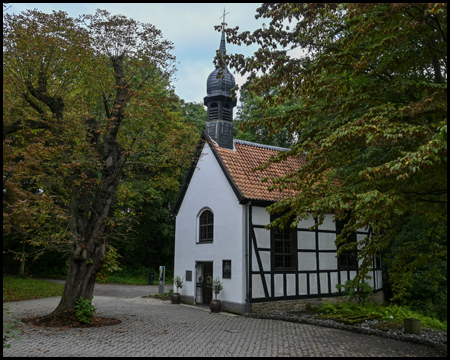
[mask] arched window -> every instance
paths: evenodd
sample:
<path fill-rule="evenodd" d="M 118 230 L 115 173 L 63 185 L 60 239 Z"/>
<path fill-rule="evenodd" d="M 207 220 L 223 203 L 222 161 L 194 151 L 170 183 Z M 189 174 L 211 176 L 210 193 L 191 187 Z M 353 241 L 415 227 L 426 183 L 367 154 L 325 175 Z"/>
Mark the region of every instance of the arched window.
<path fill-rule="evenodd" d="M 213 227 L 214 217 L 213 213 L 209 210 L 204 210 L 200 216 L 199 223 L 199 242 L 212 242 L 213 240 Z"/>

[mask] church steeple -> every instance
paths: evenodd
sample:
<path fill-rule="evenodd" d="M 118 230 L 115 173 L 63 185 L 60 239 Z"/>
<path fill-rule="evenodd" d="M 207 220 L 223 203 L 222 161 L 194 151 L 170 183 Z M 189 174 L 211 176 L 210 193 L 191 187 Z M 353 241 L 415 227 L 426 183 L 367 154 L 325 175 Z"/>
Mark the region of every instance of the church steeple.
<path fill-rule="evenodd" d="M 235 85 L 235 81 L 234 77 L 229 71 L 225 65 L 213 71 L 207 78 L 207 95 L 204 99 L 204 105 L 207 106 L 208 115 L 207 122 L 207 134 L 216 141 L 220 147 L 233 149 L 233 109 L 236 105 L 236 100 L 231 99 L 231 90 Z M 219 48 L 221 56 L 224 56 L 226 52 L 226 41 L 224 29 L 225 24 L 224 19 L 226 15 L 224 10 L 221 39 Z"/>
<path fill-rule="evenodd" d="M 226 46 L 225 33 L 223 29 L 222 32 L 222 33 L 220 45 L 220 51 L 222 56 L 224 56 L 226 52 Z"/>

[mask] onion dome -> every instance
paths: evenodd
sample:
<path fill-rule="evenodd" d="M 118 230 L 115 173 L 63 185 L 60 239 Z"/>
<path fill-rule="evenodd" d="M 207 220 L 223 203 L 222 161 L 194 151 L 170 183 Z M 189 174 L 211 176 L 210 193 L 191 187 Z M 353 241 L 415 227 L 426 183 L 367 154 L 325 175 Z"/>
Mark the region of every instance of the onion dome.
<path fill-rule="evenodd" d="M 207 79 L 207 94 L 204 98 L 204 105 L 207 106 L 207 119 L 206 130 L 208 135 L 222 148 L 233 149 L 233 109 L 236 105 L 236 100 L 231 98 L 231 91 L 235 84 L 235 79 L 226 66 L 224 66 L 211 72 Z M 222 30 L 222 35 L 220 45 L 220 56 L 224 56 L 226 51 L 225 46 L 225 34 Z"/>
<path fill-rule="evenodd" d="M 222 69 L 218 68 L 211 72 L 207 79 L 207 95 L 220 95 L 231 96 L 231 90 L 235 85 L 235 79 L 226 66 Z M 223 31 L 220 46 L 220 52 L 222 56 L 225 54 L 225 35 Z"/>

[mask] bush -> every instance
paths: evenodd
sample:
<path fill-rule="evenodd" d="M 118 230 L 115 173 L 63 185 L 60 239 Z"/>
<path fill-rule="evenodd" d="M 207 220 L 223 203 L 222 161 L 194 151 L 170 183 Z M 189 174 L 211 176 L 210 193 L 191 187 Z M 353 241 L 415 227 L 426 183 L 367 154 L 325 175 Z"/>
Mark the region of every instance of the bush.
<path fill-rule="evenodd" d="M 75 306 L 75 314 L 77 318 L 80 322 L 92 324 L 93 322 L 93 315 L 96 311 L 96 307 L 92 304 L 92 301 L 93 297 L 86 299 L 82 299 L 84 298 L 80 297 L 77 302 Z"/>
<path fill-rule="evenodd" d="M 380 318 L 385 321 L 390 322 L 402 322 L 407 318 L 413 318 L 421 321 L 421 326 L 424 328 L 430 328 L 447 331 L 447 322 L 432 317 L 426 316 L 418 312 L 412 310 L 406 306 L 401 306 L 394 304 L 387 306 L 376 306 L 375 304 L 368 302 L 363 305 L 356 304 L 351 302 L 347 302 L 334 304 L 325 301 L 318 309 L 319 312 L 322 312 L 330 316 L 323 315 L 323 317 L 346 319 L 351 319 L 356 317 L 362 319 L 365 317 L 370 318 Z"/>
<path fill-rule="evenodd" d="M 335 287 L 338 289 L 343 289 L 343 294 L 349 296 L 350 300 L 355 300 L 357 304 L 361 304 L 363 305 L 368 302 L 369 295 L 373 295 L 373 289 L 367 282 L 363 281 L 359 282 L 355 282 L 354 280 L 347 280 L 344 285 L 339 284 Z"/>
<path fill-rule="evenodd" d="M 155 275 L 155 281 L 158 281 L 158 274 L 159 272 L 152 268 L 149 268 L 142 266 L 133 267 L 129 266 L 123 266 L 121 270 L 113 273 L 108 276 L 107 280 L 96 279 L 98 282 L 103 283 L 133 284 L 136 285 L 148 285 L 149 275 L 152 271 Z M 166 267 L 165 284 L 169 284 L 173 283 L 173 273 L 168 272 Z"/>
<path fill-rule="evenodd" d="M 162 295 L 158 293 L 154 295 L 156 298 L 161 299 L 170 299 L 173 293 L 173 289 L 171 289 L 167 292 L 163 292 L 165 293 Z"/>

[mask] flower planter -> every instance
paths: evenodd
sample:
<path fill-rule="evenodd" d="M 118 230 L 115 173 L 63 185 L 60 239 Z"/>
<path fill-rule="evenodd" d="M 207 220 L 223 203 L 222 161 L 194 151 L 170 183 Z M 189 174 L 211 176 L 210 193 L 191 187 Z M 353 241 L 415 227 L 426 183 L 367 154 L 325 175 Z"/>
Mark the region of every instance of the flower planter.
<path fill-rule="evenodd" d="M 220 300 L 214 299 L 210 301 L 210 308 L 211 312 L 216 313 L 217 313 L 221 311 L 221 304 Z"/>
<path fill-rule="evenodd" d="M 408 319 L 404 319 L 404 332 L 407 334 L 413 334 L 420 335 L 421 329 L 421 324 L 420 320 L 415 319 L 411 318 L 406 318 Z"/>
<path fill-rule="evenodd" d="M 179 293 L 173 293 L 171 296 L 171 300 L 172 304 L 180 304 L 181 296 Z"/>

